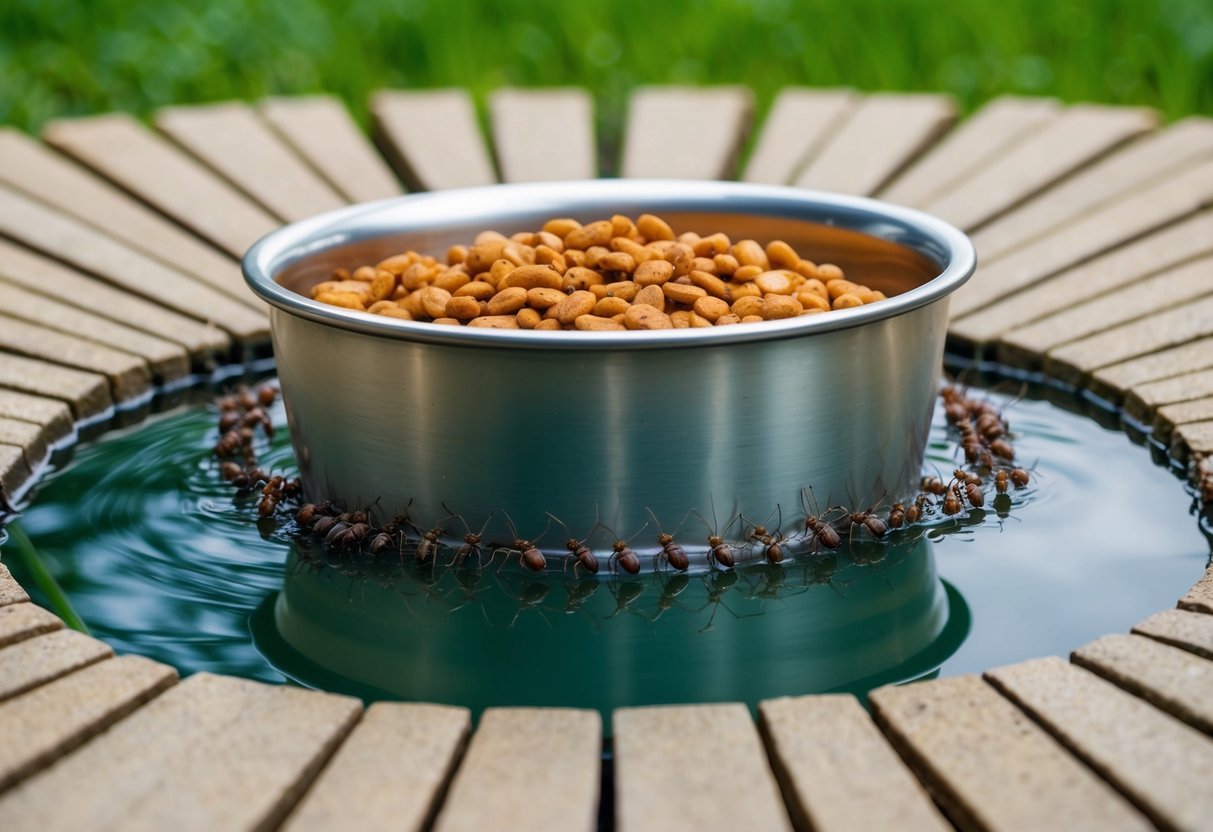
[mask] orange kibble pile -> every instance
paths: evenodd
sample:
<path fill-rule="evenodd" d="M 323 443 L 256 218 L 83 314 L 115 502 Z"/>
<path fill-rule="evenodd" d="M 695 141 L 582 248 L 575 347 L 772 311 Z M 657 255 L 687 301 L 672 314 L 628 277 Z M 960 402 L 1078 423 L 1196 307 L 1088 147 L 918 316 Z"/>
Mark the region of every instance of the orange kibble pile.
<path fill-rule="evenodd" d="M 568 218 L 551 219 L 538 232 L 521 232 L 508 237 L 494 231 L 481 232 L 470 246 L 451 246 L 444 261 L 411 250 L 351 272 L 342 268 L 312 289 L 311 298 L 331 305 L 402 319 L 450 325 L 506 329 L 625 330 L 704 327 L 777 320 L 855 307 L 885 299 L 883 292 L 846 280 L 841 267 L 804 260 L 786 241 L 774 240 L 764 246 L 752 239 L 735 241 L 719 232 L 704 236 L 691 231 L 676 235 L 668 222 L 646 213 L 635 220 L 622 215 L 584 224 Z"/>

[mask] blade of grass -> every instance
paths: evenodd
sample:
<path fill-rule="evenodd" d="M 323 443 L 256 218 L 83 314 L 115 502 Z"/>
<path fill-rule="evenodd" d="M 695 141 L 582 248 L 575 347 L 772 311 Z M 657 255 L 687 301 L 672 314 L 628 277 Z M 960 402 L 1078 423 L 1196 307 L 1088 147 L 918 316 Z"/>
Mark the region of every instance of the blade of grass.
<path fill-rule="evenodd" d="M 51 610 L 62 619 L 67 626 L 88 635 L 89 630 L 74 608 L 54 577 L 43 562 L 32 542 L 18 524 L 12 523 L 7 528 L 11 541 L 27 572 L 47 600 Z"/>

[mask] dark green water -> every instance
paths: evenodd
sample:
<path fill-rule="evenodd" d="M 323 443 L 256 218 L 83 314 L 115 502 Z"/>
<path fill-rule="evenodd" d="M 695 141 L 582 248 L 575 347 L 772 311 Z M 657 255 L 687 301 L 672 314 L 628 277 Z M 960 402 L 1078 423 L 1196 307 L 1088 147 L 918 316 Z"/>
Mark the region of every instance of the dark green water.
<path fill-rule="evenodd" d="M 579 705 L 603 708 L 650 703 L 759 699 L 775 695 L 844 690 L 861 693 L 875 685 L 929 675 L 967 673 L 1047 654 L 1064 655 L 1097 635 L 1125 630 L 1150 613 L 1169 606 L 1201 575 L 1210 554 L 1182 483 L 1121 434 L 1042 401 L 1020 400 L 1008 410 L 1021 460 L 1036 461 L 1033 485 L 980 510 L 891 535 L 890 542 L 725 573 L 578 579 L 570 573 L 524 574 L 513 566 L 502 570 L 422 569 L 391 555 L 374 564 L 329 559 L 320 547 L 292 541 L 290 531 L 256 519 L 256 500 L 236 498 L 219 479 L 209 452 L 217 418 L 200 393 L 194 402 L 77 449 L 73 459 L 44 483 L 20 522 L 92 632 L 122 651 L 142 653 L 189 672 L 208 670 L 272 681 L 288 676 L 305 684 L 376 698 L 412 698 L 482 707 L 491 704 Z M 278 438 L 258 449 L 264 467 L 287 473 L 295 467 L 280 406 L 274 412 Z M 955 452 L 938 418 L 929 451 L 929 463 L 951 471 Z M 6 547 L 5 562 L 20 571 L 20 563 Z"/>

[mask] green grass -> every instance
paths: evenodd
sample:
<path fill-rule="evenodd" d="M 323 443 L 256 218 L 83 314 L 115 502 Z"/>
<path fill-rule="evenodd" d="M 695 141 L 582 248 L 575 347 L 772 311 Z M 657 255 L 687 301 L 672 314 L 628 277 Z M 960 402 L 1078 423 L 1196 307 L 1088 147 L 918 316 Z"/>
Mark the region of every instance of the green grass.
<path fill-rule="evenodd" d="M 684 3 L 578 0 L 399 0 L 393 3 L 364 0 L 186 0 L 180 3 L 133 3 L 126 0 L 5 0 L 0 9 L 0 120 L 33 130 L 50 118 L 119 109 L 144 114 L 160 105 L 324 91 L 340 94 L 362 120 L 367 93 L 379 87 L 465 86 L 479 96 L 500 85 L 583 85 L 595 92 L 604 131 L 618 124 L 628 89 L 643 83 L 743 83 L 754 89 L 761 110 L 783 85 L 850 86 L 864 90 L 938 90 L 950 92 L 969 110 L 997 93 L 1016 93 L 1156 107 L 1169 117 L 1213 111 L 1213 4 L 1206 0 L 898 0 L 693 0 Z"/>
<path fill-rule="evenodd" d="M 19 523 L 13 522 L 6 527 L 12 546 L 24 575 L 31 579 L 37 600 L 61 618 L 69 628 L 88 634 L 89 630 L 75 609 L 50 570 Z"/>

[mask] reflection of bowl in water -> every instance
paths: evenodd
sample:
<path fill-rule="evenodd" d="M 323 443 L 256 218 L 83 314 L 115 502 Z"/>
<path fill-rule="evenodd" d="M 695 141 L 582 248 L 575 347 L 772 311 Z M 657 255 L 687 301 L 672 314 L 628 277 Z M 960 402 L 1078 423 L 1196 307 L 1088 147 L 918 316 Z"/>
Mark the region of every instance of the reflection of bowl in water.
<path fill-rule="evenodd" d="M 277 669 L 307 685 L 358 695 L 463 704 L 477 710 L 490 705 L 594 706 L 606 713 L 619 706 L 704 701 L 756 701 L 771 696 L 839 690 L 862 692 L 877 684 L 905 681 L 932 672 L 957 649 L 969 629 L 965 602 L 938 579 L 930 543 L 923 538 L 883 546 L 884 561 L 864 567 L 841 558 L 811 558 L 786 567 L 761 566 L 700 576 L 665 573 L 607 582 L 550 575 L 530 576 L 510 570 L 459 575 L 457 570 L 439 570 L 432 582 L 413 573 L 382 583 L 373 575 L 351 579 L 329 568 L 308 570 L 293 556 L 282 591 L 253 617 L 255 645 Z"/>
<path fill-rule="evenodd" d="M 245 277 L 270 305 L 276 358 L 305 490 L 313 498 L 376 505 L 388 517 L 411 502 L 413 519 L 425 527 L 442 522 L 448 505 L 474 528 L 492 514 L 488 540 L 509 541 L 504 515 L 513 516 L 523 537 L 539 535 L 552 513 L 582 536 L 600 519 L 621 537 L 637 532 L 654 514 L 668 531 L 694 508 L 706 514 L 714 503 L 722 527 L 740 512 L 757 523 L 781 509 L 786 521 L 798 514 L 806 485 L 825 503 L 864 506 L 886 496 L 908 494 L 920 469 L 943 347 L 949 294 L 970 276 L 975 262 L 971 243 L 953 227 L 917 212 L 869 200 L 792 189 L 722 183 L 600 181 L 509 186 L 416 195 L 338 211 L 284 228 L 259 242 L 245 258 Z M 810 260 L 839 263 L 850 278 L 892 295 L 889 300 L 851 310 L 760 324 L 654 332 L 590 333 L 470 329 L 396 320 L 323 305 L 300 294 L 341 266 L 357 266 L 409 248 L 438 253 L 488 227 L 507 233 L 535 228 L 554 215 L 587 219 L 644 212 L 660 213 L 678 229 L 723 230 L 734 238 L 785 239 Z M 544 549 L 558 550 L 563 532 L 544 536 Z M 693 539 L 707 537 L 697 520 Z"/>

